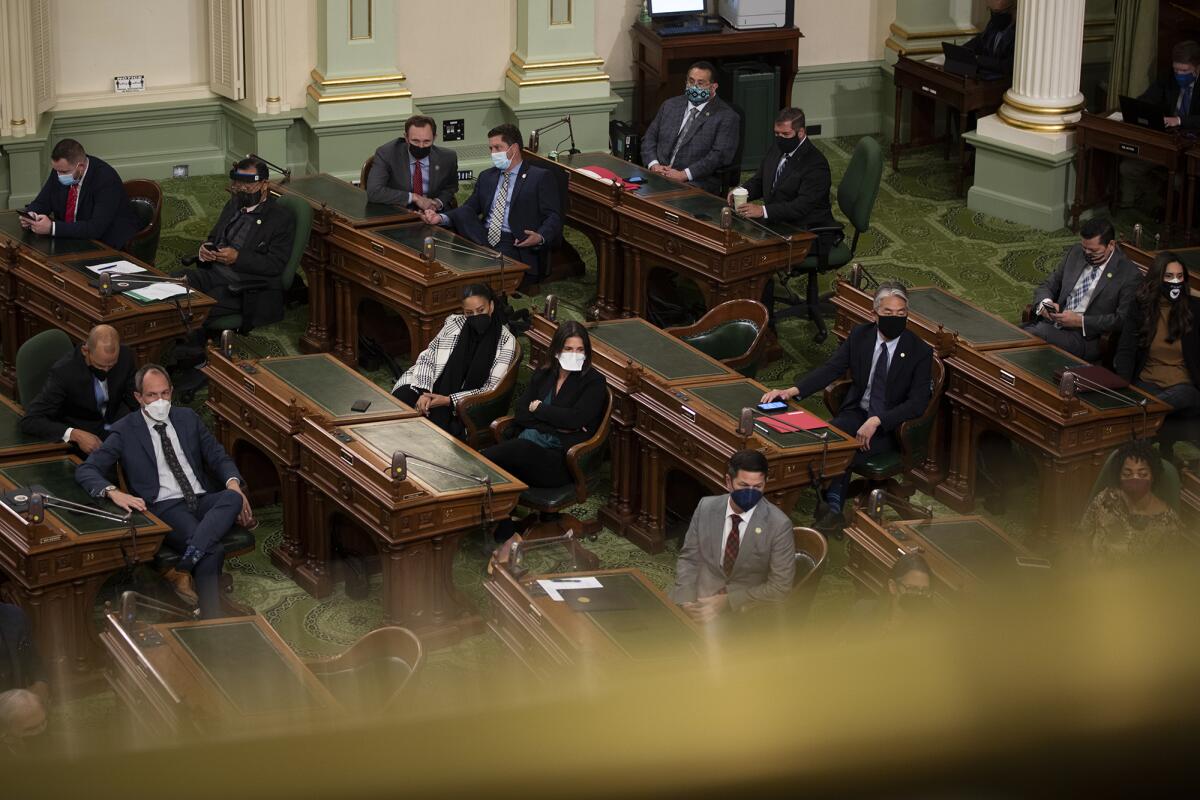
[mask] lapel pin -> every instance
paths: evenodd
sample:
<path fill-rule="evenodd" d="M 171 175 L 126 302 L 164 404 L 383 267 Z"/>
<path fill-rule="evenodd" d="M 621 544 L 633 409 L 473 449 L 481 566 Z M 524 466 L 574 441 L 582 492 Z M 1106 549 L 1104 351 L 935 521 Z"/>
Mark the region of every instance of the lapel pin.
<path fill-rule="evenodd" d="M 900 354 L 901 359 L 902 358 L 906 357 L 906 353 L 902 351 Z"/>
<path fill-rule="evenodd" d="M 1109 273 L 1107 273 L 1106 277 L 1110 279 L 1114 276 L 1113 275 L 1110 271 Z"/>
<path fill-rule="evenodd" d="M 256 220 L 256 224 L 260 225 L 262 224 L 262 220 L 261 219 L 257 219 L 259 220 Z"/>
<path fill-rule="evenodd" d="M 755 534 L 758 535 L 762 533 L 762 531 L 761 527 L 756 527 L 755 530 Z"/>

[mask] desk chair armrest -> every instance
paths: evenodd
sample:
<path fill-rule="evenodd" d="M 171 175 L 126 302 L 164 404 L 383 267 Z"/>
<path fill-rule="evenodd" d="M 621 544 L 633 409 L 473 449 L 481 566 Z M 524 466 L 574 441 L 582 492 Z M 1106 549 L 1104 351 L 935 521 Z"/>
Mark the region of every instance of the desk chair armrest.
<path fill-rule="evenodd" d="M 606 443 L 610 429 L 613 405 L 612 389 L 608 389 L 608 401 L 605 413 L 599 427 L 592 437 L 569 448 L 566 454 L 566 463 L 576 487 L 576 494 L 577 502 L 585 502 L 588 497 L 589 477 L 596 478 L 595 470 L 586 470 L 587 465 L 587 457 L 600 448 Z"/>
<path fill-rule="evenodd" d="M 1032 323 L 1037 319 L 1034 312 L 1035 308 L 1033 304 L 1027 304 L 1022 309 L 1020 318 L 1022 325 L 1027 325 Z"/>
<path fill-rule="evenodd" d="M 835 381 L 826 387 L 823 393 L 823 399 L 827 409 L 831 415 L 836 415 L 840 409 L 852 385 L 852 380 L 847 376 Z"/>
<path fill-rule="evenodd" d="M 818 226 L 807 228 L 806 231 L 817 237 L 817 241 L 814 245 L 818 262 L 818 272 L 824 272 L 828 270 L 829 266 L 829 250 L 833 248 L 824 248 L 819 246 L 819 241 L 822 234 L 831 233 L 844 233 L 845 226 L 837 222 L 836 224 L 827 226 Z M 807 270 L 800 269 L 796 266 L 793 266 L 792 274 L 798 274 L 798 272 L 807 272 Z"/>
<path fill-rule="evenodd" d="M 266 279 L 260 278 L 242 278 L 237 281 L 229 284 L 228 289 L 230 293 L 236 296 L 249 292 L 266 290 L 270 288 L 270 284 Z"/>
<path fill-rule="evenodd" d="M 939 357 L 934 355 L 931 372 L 931 398 L 921 416 L 907 421 L 900 425 L 897 431 L 903 463 L 909 467 L 915 466 L 918 461 L 924 460 L 929 450 L 929 444 L 944 387 L 945 374 L 943 363 Z"/>
<path fill-rule="evenodd" d="M 522 355 L 520 340 L 517 339 L 512 364 L 502 380 L 492 390 L 471 395 L 461 400 L 456 406 L 455 411 L 464 428 L 465 441 L 470 445 L 477 448 L 487 444 L 491 423 L 510 410 L 516 386 L 516 381 Z"/>
<path fill-rule="evenodd" d="M 515 420 L 515 416 L 507 416 L 495 420 L 490 424 L 489 429 L 497 443 L 504 441 L 504 432 Z"/>

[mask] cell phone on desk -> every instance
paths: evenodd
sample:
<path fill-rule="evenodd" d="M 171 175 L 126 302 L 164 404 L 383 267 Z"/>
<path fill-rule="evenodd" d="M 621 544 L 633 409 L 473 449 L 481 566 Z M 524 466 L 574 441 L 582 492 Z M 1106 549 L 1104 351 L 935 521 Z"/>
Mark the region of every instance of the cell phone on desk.
<path fill-rule="evenodd" d="M 627 183 L 639 184 L 644 182 L 644 177 L 640 175 L 635 175 L 625 179 Z"/>
<path fill-rule="evenodd" d="M 788 406 L 786 402 L 782 401 L 775 401 L 771 402 L 757 404 L 756 408 L 763 412 L 772 412 L 786 409 Z"/>

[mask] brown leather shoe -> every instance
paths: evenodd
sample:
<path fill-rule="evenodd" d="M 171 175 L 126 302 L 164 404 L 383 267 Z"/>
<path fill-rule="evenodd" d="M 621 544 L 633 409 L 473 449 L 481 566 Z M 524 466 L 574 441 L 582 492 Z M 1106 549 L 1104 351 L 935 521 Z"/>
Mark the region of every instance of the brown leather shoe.
<path fill-rule="evenodd" d="M 180 571 L 173 568 L 166 571 L 163 576 L 171 585 L 177 596 L 191 608 L 198 606 L 198 595 L 195 589 L 193 579 L 189 573 Z"/>

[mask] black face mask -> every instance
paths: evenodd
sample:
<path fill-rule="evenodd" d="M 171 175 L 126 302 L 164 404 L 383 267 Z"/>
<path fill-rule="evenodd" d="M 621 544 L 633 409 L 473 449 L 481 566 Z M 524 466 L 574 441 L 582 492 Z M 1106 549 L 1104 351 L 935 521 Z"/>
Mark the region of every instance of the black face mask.
<path fill-rule="evenodd" d="M 1090 266 L 1095 267 L 1099 266 L 1107 260 L 1109 254 L 1107 249 L 1099 254 L 1093 254 L 1085 252 L 1085 259 Z"/>
<path fill-rule="evenodd" d="M 879 332 L 887 339 L 894 339 L 903 333 L 906 328 L 907 320 L 907 316 L 879 316 L 877 324 Z"/>
<path fill-rule="evenodd" d="M 776 135 L 775 137 L 775 143 L 781 154 L 789 154 L 797 146 L 798 138 L 794 136 L 790 137 L 783 137 Z"/>
<path fill-rule="evenodd" d="M 1160 290 L 1165 298 L 1172 303 L 1178 301 L 1183 295 L 1185 283 L 1181 282 L 1176 282 L 1178 283 L 1163 281 L 1160 286 Z"/>
<path fill-rule="evenodd" d="M 239 209 L 245 209 L 256 205 L 261 202 L 261 193 L 257 192 L 236 192 L 234 195 L 235 203 Z"/>
<path fill-rule="evenodd" d="M 466 322 L 474 333 L 478 334 L 482 334 L 490 327 L 491 321 L 491 315 L 487 314 L 477 314 L 466 317 Z"/>
<path fill-rule="evenodd" d="M 420 147 L 410 144 L 409 149 L 410 153 L 415 160 L 420 160 L 425 158 L 430 154 L 432 147 L 428 146 Z"/>
<path fill-rule="evenodd" d="M 95 366 L 89 366 L 89 370 L 97 380 L 102 382 L 106 380 L 110 370 L 99 368 Z"/>

